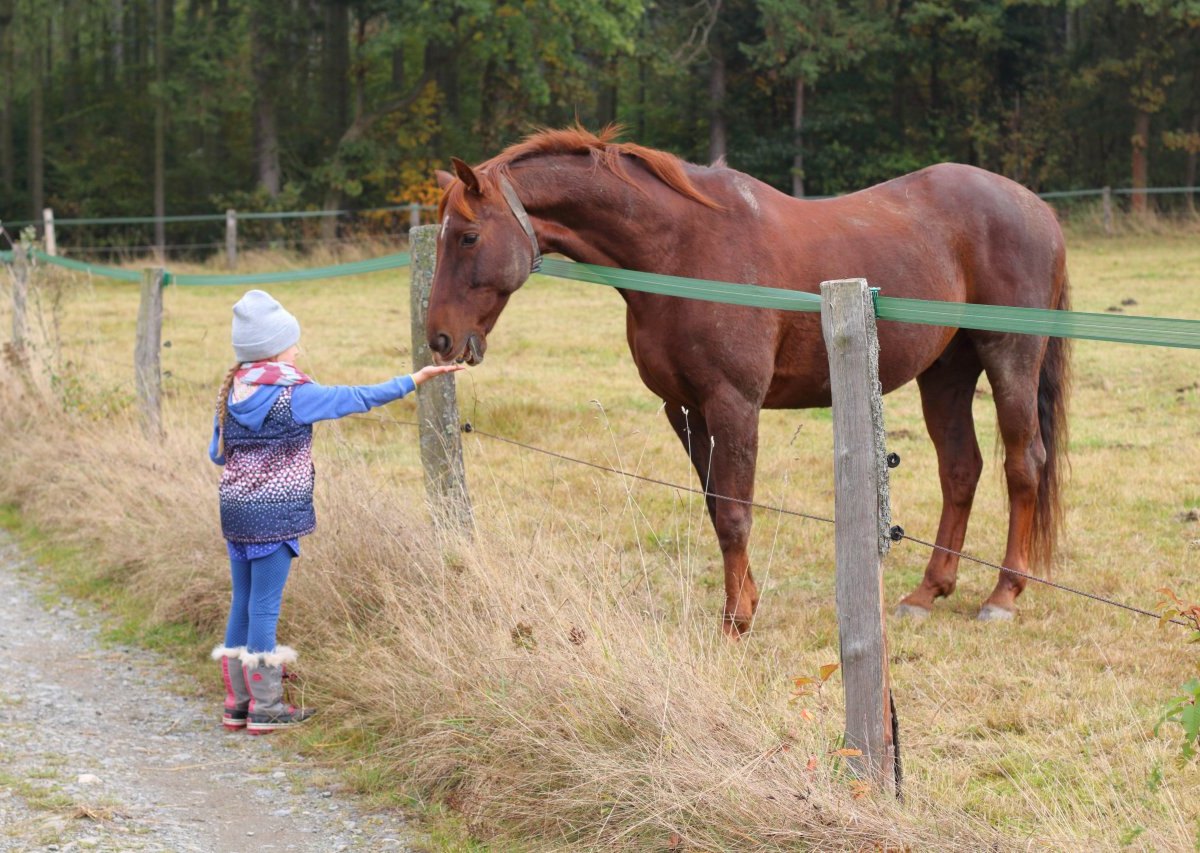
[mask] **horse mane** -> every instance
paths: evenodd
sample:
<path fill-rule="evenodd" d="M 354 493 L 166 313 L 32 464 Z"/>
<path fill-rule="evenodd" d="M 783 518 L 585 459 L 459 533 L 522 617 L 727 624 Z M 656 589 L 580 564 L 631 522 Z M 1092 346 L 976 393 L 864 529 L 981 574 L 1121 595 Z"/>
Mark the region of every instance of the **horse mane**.
<path fill-rule="evenodd" d="M 562 154 L 589 154 L 596 168 L 606 170 L 639 191 L 645 192 L 627 172 L 620 158 L 625 155 L 636 158 L 658 179 L 683 196 L 716 210 L 724 209 L 721 205 L 700 191 L 685 174 L 683 161 L 673 154 L 632 143 L 614 141 L 623 129 L 620 125 L 610 124 L 595 134 L 578 123 L 571 127 L 556 129 L 543 129 L 508 147 L 497 155 L 481 164 L 474 170 L 483 188 L 499 191 L 499 182 L 502 177 L 512 180 L 510 170 L 514 165 L 539 156 Z M 448 205 L 472 222 L 477 218 L 468 203 L 463 183 L 456 178 L 446 190 L 439 205 L 438 216 L 440 221 Z"/>

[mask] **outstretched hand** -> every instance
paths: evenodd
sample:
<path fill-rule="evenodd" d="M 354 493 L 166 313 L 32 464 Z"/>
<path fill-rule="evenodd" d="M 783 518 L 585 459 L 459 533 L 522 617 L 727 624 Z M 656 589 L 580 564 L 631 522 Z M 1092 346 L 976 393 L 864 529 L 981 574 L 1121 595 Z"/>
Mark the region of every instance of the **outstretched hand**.
<path fill-rule="evenodd" d="M 418 386 L 429 379 L 442 374 L 455 372 L 466 369 L 467 365 L 463 364 L 448 364 L 446 365 L 429 365 L 412 374 L 414 384 Z"/>

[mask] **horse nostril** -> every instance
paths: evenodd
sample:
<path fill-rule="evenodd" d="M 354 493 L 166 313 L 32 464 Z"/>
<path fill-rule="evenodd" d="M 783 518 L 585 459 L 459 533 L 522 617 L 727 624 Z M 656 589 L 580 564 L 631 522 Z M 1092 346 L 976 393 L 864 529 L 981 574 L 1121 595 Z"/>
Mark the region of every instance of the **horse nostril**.
<path fill-rule="evenodd" d="M 449 353 L 451 346 L 451 341 L 448 335 L 440 333 L 431 338 L 429 342 L 430 347 L 435 353 L 442 354 Z"/>

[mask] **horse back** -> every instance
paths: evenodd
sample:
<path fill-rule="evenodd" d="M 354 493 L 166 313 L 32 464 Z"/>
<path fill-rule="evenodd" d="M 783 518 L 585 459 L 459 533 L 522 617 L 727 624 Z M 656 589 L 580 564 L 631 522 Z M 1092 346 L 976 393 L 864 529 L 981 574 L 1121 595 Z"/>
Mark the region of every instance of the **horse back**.
<path fill-rule="evenodd" d="M 821 281 L 862 277 L 889 296 L 946 301 L 1048 308 L 1057 306 L 1065 280 L 1064 241 L 1053 211 L 1030 191 L 1007 178 L 970 166 L 942 163 L 843 197 L 821 200 L 795 199 L 730 168 L 706 170 L 693 178 L 725 208 L 705 213 L 706 218 L 726 224 L 718 257 L 710 231 L 688 256 L 706 269 L 676 273 L 818 292 Z M 773 362 L 772 377 L 763 397 L 765 406 L 827 405 L 828 381 L 819 323 L 814 315 L 791 312 L 761 312 L 747 315 L 741 328 L 755 327 L 762 360 Z M 884 322 L 880 327 L 881 379 L 887 391 L 906 383 L 933 363 L 954 337 L 955 329 Z M 727 311 L 698 304 L 686 307 L 678 319 L 695 329 Z"/>

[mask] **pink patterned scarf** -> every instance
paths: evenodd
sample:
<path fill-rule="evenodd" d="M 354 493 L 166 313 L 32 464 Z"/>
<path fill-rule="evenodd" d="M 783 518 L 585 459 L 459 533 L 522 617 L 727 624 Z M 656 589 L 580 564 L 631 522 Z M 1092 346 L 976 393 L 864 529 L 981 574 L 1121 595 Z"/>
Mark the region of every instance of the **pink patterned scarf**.
<path fill-rule="evenodd" d="M 263 385 L 286 386 L 300 385 L 312 382 L 311 378 L 299 370 L 292 364 L 284 362 L 261 361 L 244 363 L 236 374 L 236 382 L 241 384 L 255 386 Z"/>

